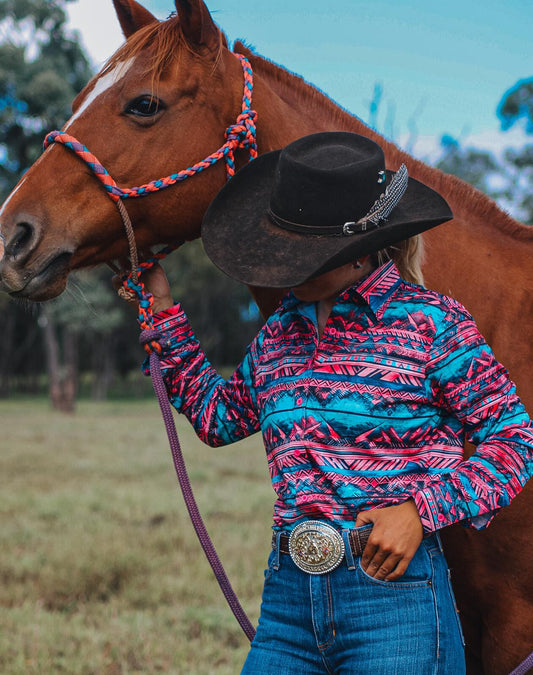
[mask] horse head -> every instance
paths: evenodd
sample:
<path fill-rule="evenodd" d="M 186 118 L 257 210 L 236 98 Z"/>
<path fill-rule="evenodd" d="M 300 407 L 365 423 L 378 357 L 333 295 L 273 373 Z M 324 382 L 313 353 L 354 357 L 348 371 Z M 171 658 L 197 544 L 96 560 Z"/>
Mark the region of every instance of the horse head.
<path fill-rule="evenodd" d="M 119 186 L 137 186 L 188 167 L 209 155 L 223 144 L 225 129 L 237 119 L 243 94 L 243 71 L 237 58 L 228 49 L 225 37 L 214 23 L 202 0 L 176 0 L 176 14 L 161 22 L 134 0 L 113 0 L 126 41 L 73 102 L 73 114 L 61 131 L 76 138 L 94 154 Z M 0 212 L 0 287 L 14 296 L 37 300 L 45 300 L 62 293 L 70 270 L 125 257 L 128 251 L 121 218 L 114 203 L 84 162 L 66 148 L 52 143 L 18 183 Z M 225 179 L 223 166 L 219 165 L 179 186 L 144 198 L 127 200 L 127 208 L 134 225 L 137 244 L 141 251 L 155 244 L 199 237 L 202 214 Z"/>

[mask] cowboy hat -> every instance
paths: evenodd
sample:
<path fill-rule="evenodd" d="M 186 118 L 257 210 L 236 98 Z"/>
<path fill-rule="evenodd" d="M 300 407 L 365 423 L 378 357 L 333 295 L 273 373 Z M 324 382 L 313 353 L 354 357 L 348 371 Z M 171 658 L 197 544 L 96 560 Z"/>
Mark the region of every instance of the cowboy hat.
<path fill-rule="evenodd" d="M 452 212 L 444 199 L 429 187 L 409 177 L 403 164 L 397 172 L 386 170 L 383 149 L 369 138 L 349 132 L 323 132 L 300 138 L 282 149 L 264 154 L 245 166 L 222 188 L 208 208 L 202 224 L 202 237 L 206 253 L 218 267 L 232 278 L 249 285 L 286 288 L 298 286 L 311 278 L 424 231 L 452 218 Z"/>

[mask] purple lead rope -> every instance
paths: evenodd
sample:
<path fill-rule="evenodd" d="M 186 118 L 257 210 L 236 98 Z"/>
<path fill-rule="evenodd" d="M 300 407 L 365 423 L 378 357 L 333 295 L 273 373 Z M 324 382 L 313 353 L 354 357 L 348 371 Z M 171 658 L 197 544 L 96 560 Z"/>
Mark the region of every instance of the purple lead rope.
<path fill-rule="evenodd" d="M 150 369 L 154 390 L 158 400 L 165 426 L 172 454 L 174 465 L 185 503 L 198 538 L 223 593 L 235 617 L 251 643 L 255 635 L 255 630 L 242 607 L 231 585 L 201 517 L 190 483 L 179 441 L 172 411 L 162 377 L 160 360 L 157 352 L 151 351 L 149 361 Z M 140 342 L 144 345 L 156 340 L 161 337 L 157 331 L 151 330 L 144 330 L 140 336 Z"/>
<path fill-rule="evenodd" d="M 533 667 L 533 652 L 531 652 L 527 658 L 515 669 L 509 675 L 524 675 L 530 671 Z"/>
<path fill-rule="evenodd" d="M 102 183 L 108 195 L 117 206 L 127 235 L 132 271 L 122 280 L 125 299 L 135 294 L 139 301 L 139 321 L 142 327 L 141 342 L 150 353 L 150 365 L 153 384 L 165 423 L 177 475 L 188 511 L 197 535 L 227 601 L 247 637 L 251 641 L 255 635 L 255 631 L 239 602 L 231 586 L 205 527 L 192 492 L 178 438 L 170 405 L 162 378 L 159 357 L 160 346 L 155 339 L 160 335 L 152 329 L 152 294 L 146 293 L 139 275 L 166 256 L 175 246 L 166 248 L 147 261 L 139 265 L 134 232 L 130 218 L 121 200 L 126 198 L 143 196 L 161 190 L 204 170 L 221 160 L 225 161 L 228 180 L 235 174 L 235 152 L 243 147 L 248 150 L 250 161 L 257 157 L 256 124 L 257 111 L 252 110 L 253 74 L 249 61 L 242 55 L 236 54 L 242 66 L 244 83 L 241 111 L 235 122 L 226 129 L 224 145 L 203 160 L 179 172 L 134 188 L 120 188 L 99 160 L 77 139 L 60 131 L 51 132 L 45 139 L 45 148 L 52 143 L 60 143 L 79 157 Z"/>

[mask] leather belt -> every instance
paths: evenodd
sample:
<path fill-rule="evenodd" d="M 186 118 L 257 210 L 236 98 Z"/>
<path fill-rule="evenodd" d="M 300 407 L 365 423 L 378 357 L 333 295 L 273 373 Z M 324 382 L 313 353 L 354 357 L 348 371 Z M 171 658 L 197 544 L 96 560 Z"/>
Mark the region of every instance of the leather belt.
<path fill-rule="evenodd" d="M 283 554 L 289 554 L 297 566 L 304 571 L 313 574 L 322 574 L 332 571 L 342 562 L 345 552 L 344 540 L 340 532 L 327 523 L 309 520 L 299 524 L 290 534 L 281 533 L 279 540 L 279 551 Z M 348 530 L 348 539 L 353 556 L 358 557 L 362 555 L 371 532 L 372 528 Z M 276 534 L 273 534 L 272 545 L 276 549 Z"/>

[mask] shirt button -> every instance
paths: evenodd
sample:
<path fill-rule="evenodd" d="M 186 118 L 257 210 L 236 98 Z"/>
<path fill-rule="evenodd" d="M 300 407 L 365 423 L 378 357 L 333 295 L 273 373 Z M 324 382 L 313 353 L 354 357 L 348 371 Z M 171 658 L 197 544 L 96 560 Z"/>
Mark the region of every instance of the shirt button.
<path fill-rule="evenodd" d="M 300 397 L 299 396 L 296 400 L 296 405 L 301 406 L 303 403 L 303 399 Z"/>

